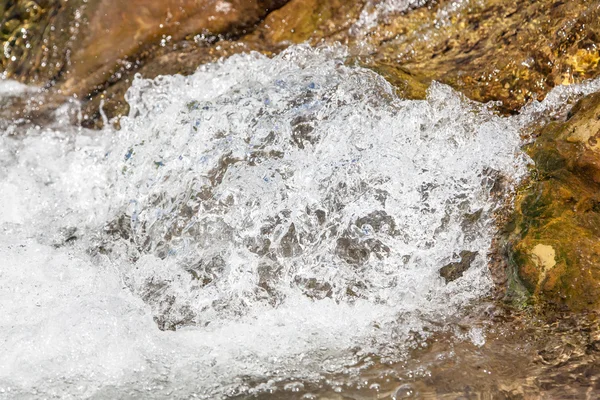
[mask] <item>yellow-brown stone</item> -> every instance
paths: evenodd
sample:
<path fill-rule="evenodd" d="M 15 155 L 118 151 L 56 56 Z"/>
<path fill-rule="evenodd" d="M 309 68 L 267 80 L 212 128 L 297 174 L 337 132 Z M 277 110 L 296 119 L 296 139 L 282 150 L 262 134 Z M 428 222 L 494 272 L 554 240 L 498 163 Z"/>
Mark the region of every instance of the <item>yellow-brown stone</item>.
<path fill-rule="evenodd" d="M 573 83 L 597 76 L 600 72 L 598 65 L 600 50 L 597 46 L 600 38 L 600 3 L 596 1 L 519 0 L 511 2 L 500 0 L 468 0 L 463 2 L 441 1 L 428 2 L 428 6 L 391 18 L 387 24 L 381 24 L 371 35 L 369 39 L 377 50 L 372 56 L 374 64 L 392 61 L 406 69 L 452 85 L 472 99 L 485 102 L 493 100 L 502 102 L 502 110 L 512 113 L 533 98 L 541 99 L 553 87 L 560 84 Z"/>
<path fill-rule="evenodd" d="M 543 307 L 549 305 L 572 310 L 597 309 L 600 305 L 600 178 L 600 153 L 596 145 L 589 140 L 598 133 L 598 118 L 600 114 L 600 94 L 591 94 L 576 104 L 565 121 L 551 123 L 539 129 L 537 140 L 526 149 L 535 162 L 536 173 L 530 183 L 519 191 L 517 198 L 514 228 L 509 236 L 509 254 L 518 278 L 532 295 L 535 303 Z"/>
<path fill-rule="evenodd" d="M 162 47 L 172 47 L 189 35 L 203 34 L 210 36 L 226 35 L 239 36 L 250 30 L 271 11 L 285 4 L 286 0 L 127 0 L 18 0 L 0 2 L 0 44 L 3 48 L 2 67 L 5 76 L 27 82 L 44 84 L 54 80 L 60 83 L 60 87 L 63 92 L 85 96 L 126 74 L 115 76 L 123 66 L 125 70 L 137 68 L 145 59 L 148 51 L 153 52 Z"/>

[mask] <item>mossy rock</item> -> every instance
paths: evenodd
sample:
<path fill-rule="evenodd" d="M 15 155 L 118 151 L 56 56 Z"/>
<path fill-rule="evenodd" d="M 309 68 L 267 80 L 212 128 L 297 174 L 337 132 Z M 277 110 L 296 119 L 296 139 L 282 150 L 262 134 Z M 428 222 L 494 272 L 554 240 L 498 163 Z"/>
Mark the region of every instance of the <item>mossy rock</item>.
<path fill-rule="evenodd" d="M 563 308 L 576 311 L 600 308 L 600 179 L 600 148 L 593 139 L 600 134 L 600 94 L 593 94 L 584 98 L 573 107 L 566 121 L 552 123 L 540 129 L 535 143 L 527 148 L 539 171 L 536 178 L 518 192 L 514 219 L 516 223 L 508 236 L 509 258 L 516 273 L 513 278 L 524 286 L 531 295 L 534 303 L 542 309 Z M 513 284 L 509 291 L 514 291 L 517 285 Z"/>

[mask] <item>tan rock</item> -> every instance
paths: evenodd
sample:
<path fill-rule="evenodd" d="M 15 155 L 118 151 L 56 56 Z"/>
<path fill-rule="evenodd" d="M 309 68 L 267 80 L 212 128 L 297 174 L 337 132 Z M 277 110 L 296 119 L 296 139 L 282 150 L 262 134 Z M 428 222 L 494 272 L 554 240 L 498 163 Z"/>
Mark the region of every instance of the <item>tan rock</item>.
<path fill-rule="evenodd" d="M 190 73 L 200 64 L 241 51 L 256 50 L 269 54 L 276 53 L 290 44 L 307 41 L 313 44 L 340 42 L 347 44 L 358 62 L 381 73 L 397 87 L 400 95 L 407 98 L 423 98 L 430 81 L 435 80 L 449 84 L 476 101 L 501 101 L 500 109 L 511 114 L 533 98 L 541 98 L 556 85 L 581 81 L 599 75 L 600 0 L 557 1 L 553 0 L 520 0 L 515 3 L 498 0 L 434 1 L 418 3 L 425 6 L 377 14 L 377 0 L 167 0 L 160 2 L 149 0 L 118 1 L 114 0 L 71 0 L 68 4 L 59 0 L 44 0 L 32 17 L 23 10 L 4 12 L 3 31 L 10 31 L 8 43 L 15 53 L 23 52 L 17 61 L 4 60 L 3 66 L 8 75 L 27 81 L 56 80 L 61 91 L 95 99 L 87 109 L 92 120 L 99 120 L 98 105 L 103 98 L 110 117 L 127 111 L 122 96 L 135 71 L 151 77 L 161 73 Z M 25 24 L 39 30 L 47 44 L 31 43 L 32 48 L 46 48 L 43 52 L 29 51 L 15 38 Z M 214 38 L 198 45 L 187 39 L 200 32 Z M 71 66 L 66 63 L 65 54 L 56 54 L 55 46 L 71 53 Z M 370 14 L 375 26 L 365 26 L 360 18 Z M 15 3 L 22 8 L 31 2 L 20 0 Z"/>
<path fill-rule="evenodd" d="M 368 38 L 377 51 L 373 54 L 373 63 L 394 62 L 405 69 L 451 85 L 474 100 L 486 102 L 492 100 L 502 102 L 501 110 L 512 113 L 533 98 L 542 99 L 548 91 L 556 85 L 579 82 L 599 75 L 600 50 L 596 45 L 600 36 L 600 3 L 596 1 L 521 0 L 514 2 L 499 0 L 470 0 L 462 2 L 444 1 L 431 2 L 425 7 L 389 18 L 387 23 L 379 25 Z"/>
<path fill-rule="evenodd" d="M 132 68 L 140 52 L 152 46 L 170 46 L 188 36 L 202 33 L 210 35 L 235 34 L 253 26 L 275 5 L 284 3 L 281 1 L 239 0 L 131 0 L 127 1 L 100 0 L 91 2 L 84 11 L 88 16 L 88 24 L 80 44 L 74 47 L 68 77 L 62 88 L 68 92 L 85 95 L 95 86 L 101 87 L 121 65 Z"/>
<path fill-rule="evenodd" d="M 553 247 L 548 245 L 542 244 L 538 244 L 531 250 L 530 254 L 533 262 L 538 269 L 538 276 L 539 274 L 538 283 L 538 287 L 542 284 L 547 275 L 550 270 L 556 266 L 556 253 Z"/>

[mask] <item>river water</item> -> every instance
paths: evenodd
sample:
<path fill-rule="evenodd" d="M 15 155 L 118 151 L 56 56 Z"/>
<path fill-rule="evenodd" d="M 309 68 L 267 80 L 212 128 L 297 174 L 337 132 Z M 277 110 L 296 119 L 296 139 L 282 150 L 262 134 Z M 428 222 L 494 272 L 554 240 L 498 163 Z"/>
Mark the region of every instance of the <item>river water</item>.
<path fill-rule="evenodd" d="M 316 398 L 311 389 L 317 386 L 344 395 L 350 382 L 376 394 L 382 384 L 360 377 L 374 365 L 403 365 L 442 334 L 479 350 L 491 334 L 483 324 L 452 329 L 489 295 L 493 286 L 486 261 L 495 230 L 494 215 L 526 173 L 528 158 L 521 150 L 525 128 L 533 117 L 557 109 L 570 95 L 597 90 L 596 83 L 554 91 L 544 103 L 535 103 L 519 116 L 501 118 L 486 106 L 471 103 L 445 85 L 433 83 L 425 101 L 397 99 L 392 87 L 374 72 L 346 64 L 345 48 L 296 46 L 271 59 L 258 54 L 240 55 L 202 67 L 192 76 L 164 76 L 151 81 L 137 77 L 127 96 L 132 112 L 120 121 L 121 130 L 88 131 L 68 123 L 68 103 L 56 113 L 55 121 L 43 127 L 4 122 L 0 140 L 0 305 L 0 398 L 203 398 L 207 399 L 275 394 Z M 451 282 L 440 276 L 440 267 L 466 259 L 471 263 L 461 276 Z M 32 89 L 5 80 L 0 87 L 2 97 L 30 96 Z"/>

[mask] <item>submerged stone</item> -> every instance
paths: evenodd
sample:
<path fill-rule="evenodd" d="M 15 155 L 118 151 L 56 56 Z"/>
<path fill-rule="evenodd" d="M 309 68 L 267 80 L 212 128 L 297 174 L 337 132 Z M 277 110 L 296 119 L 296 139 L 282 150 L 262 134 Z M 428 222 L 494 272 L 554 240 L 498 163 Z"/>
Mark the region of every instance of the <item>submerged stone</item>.
<path fill-rule="evenodd" d="M 439 272 L 441 277 L 444 278 L 446 283 L 451 282 L 463 276 L 464 272 L 466 272 L 471 266 L 471 265 L 478 253 L 470 251 L 461 251 L 460 254 L 461 260 L 457 262 L 450 263 L 441 268 Z"/>

